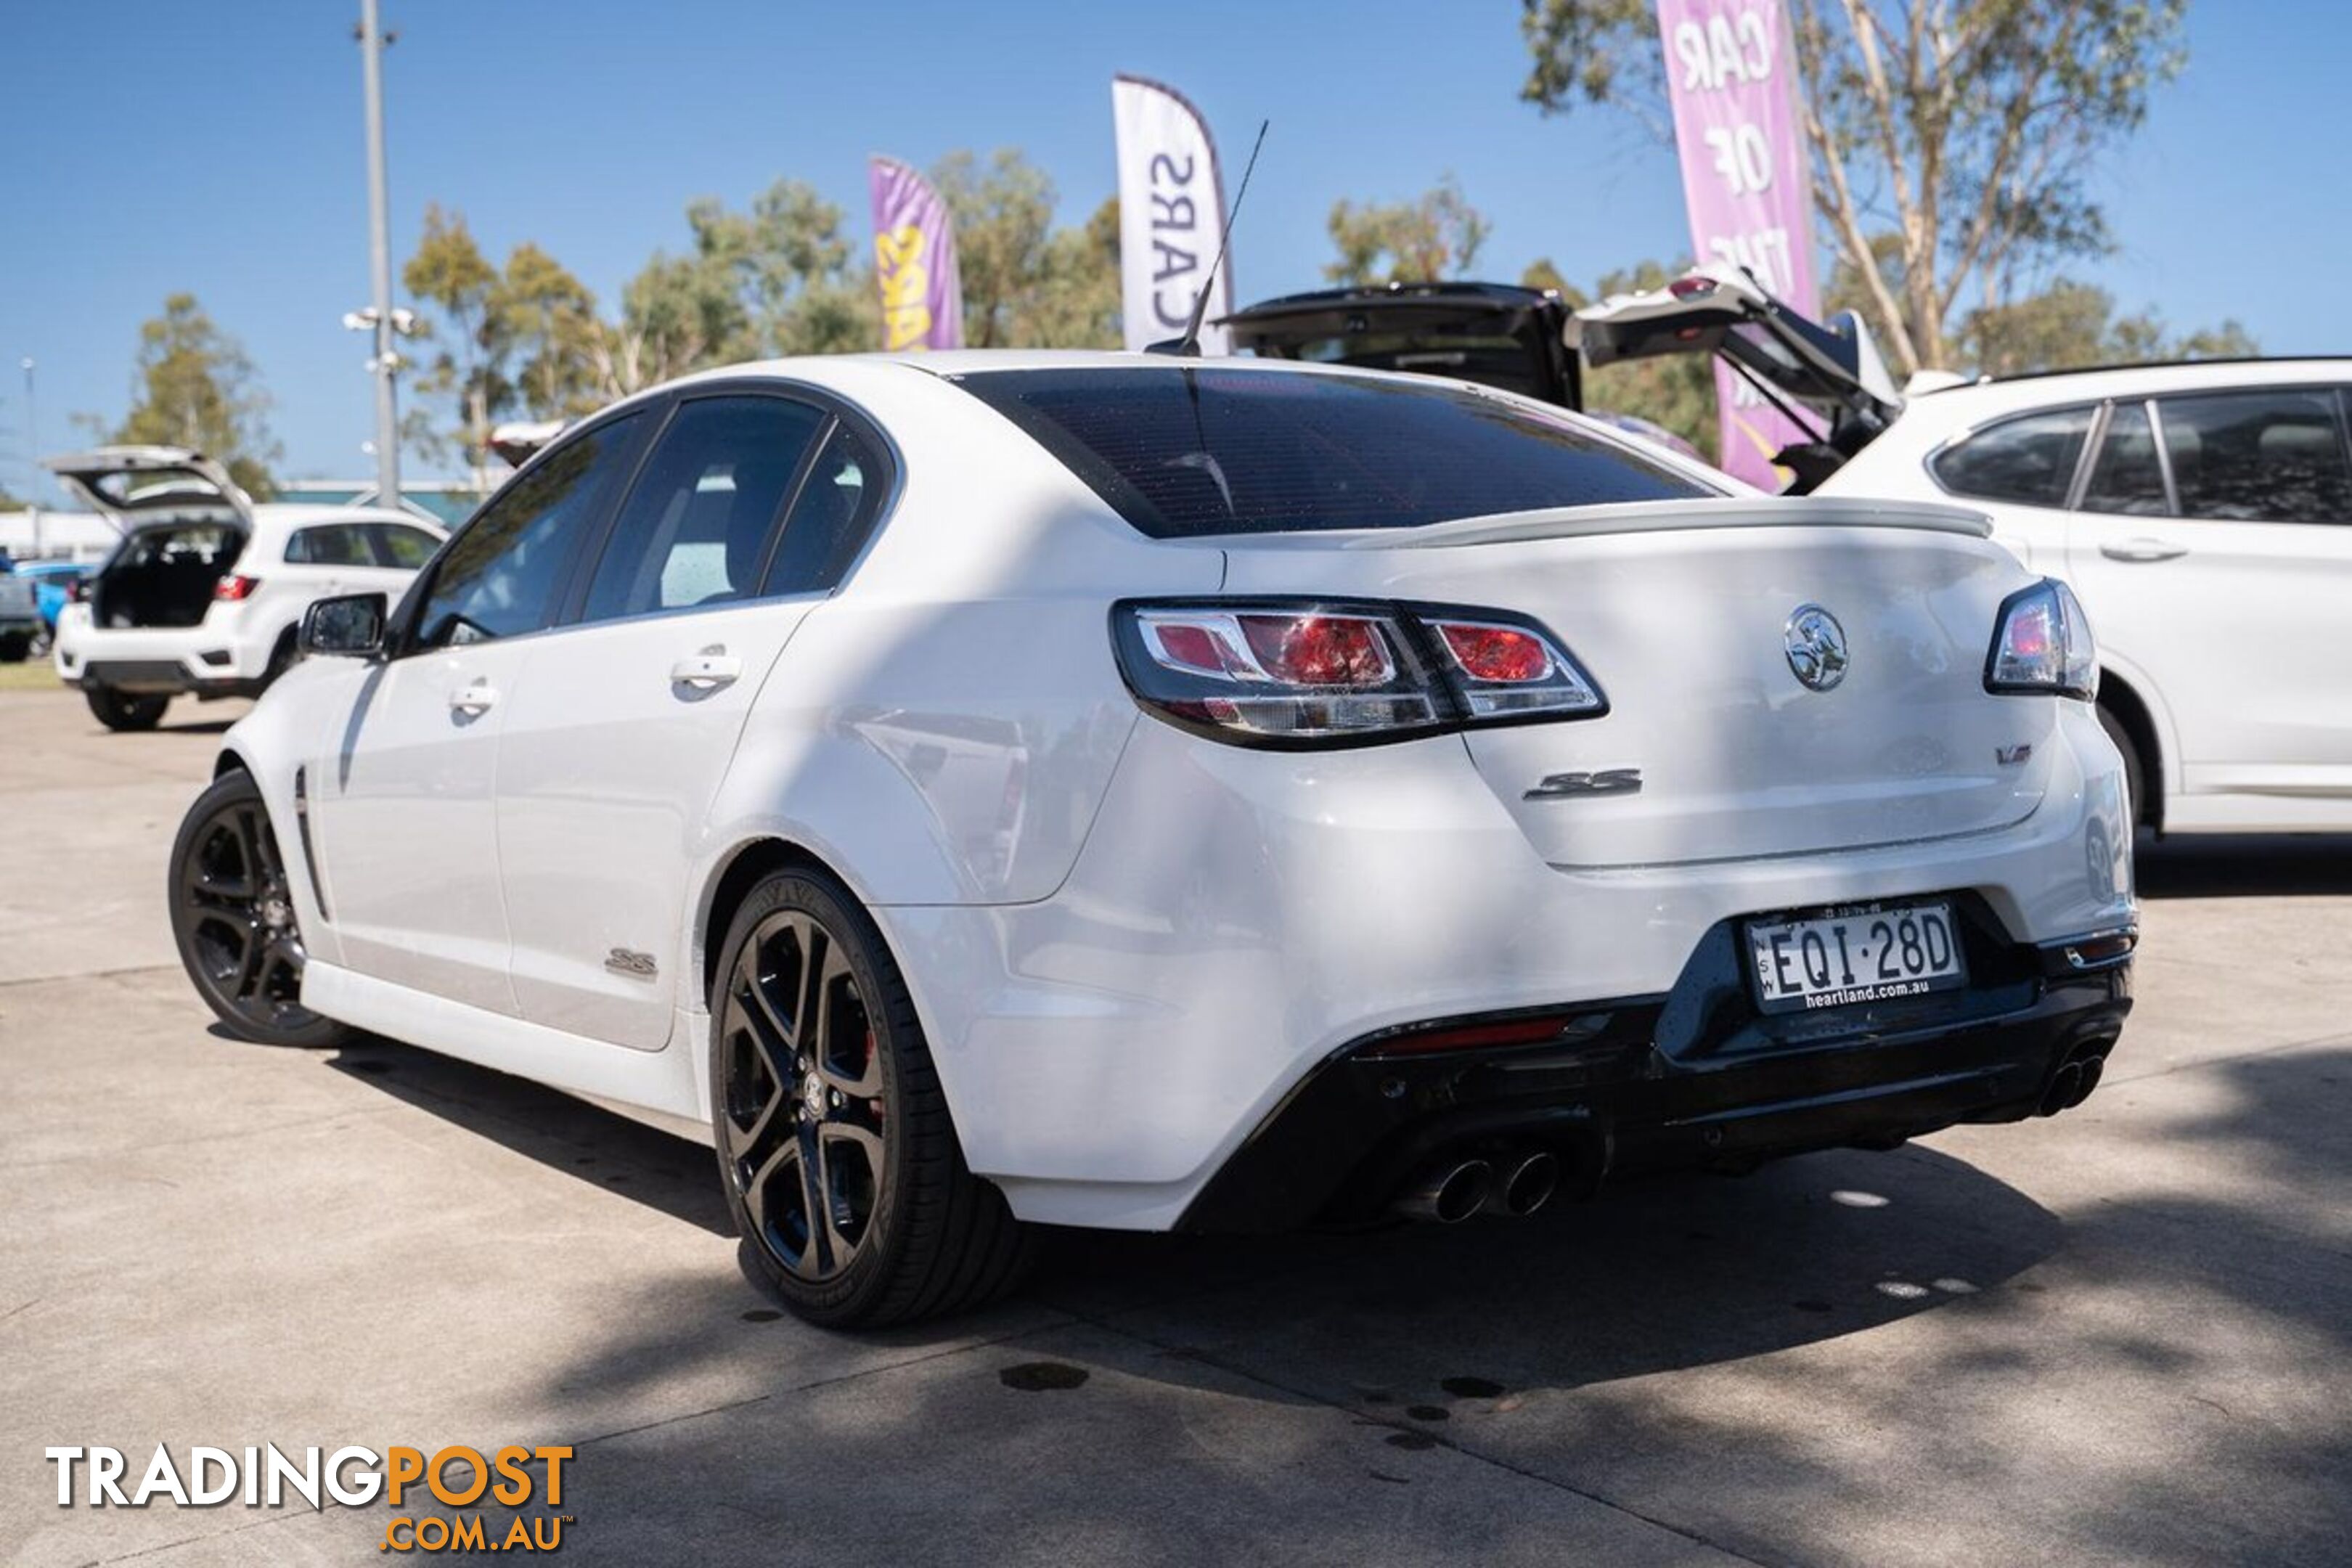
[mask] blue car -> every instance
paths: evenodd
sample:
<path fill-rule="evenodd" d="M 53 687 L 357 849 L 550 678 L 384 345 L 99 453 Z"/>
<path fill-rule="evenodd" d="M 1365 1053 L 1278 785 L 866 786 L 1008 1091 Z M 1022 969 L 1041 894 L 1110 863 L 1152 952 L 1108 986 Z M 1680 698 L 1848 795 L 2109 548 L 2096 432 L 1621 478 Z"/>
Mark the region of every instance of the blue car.
<path fill-rule="evenodd" d="M 36 605 L 43 628 L 39 636 L 44 641 L 54 637 L 58 616 L 64 605 L 72 600 L 78 588 L 96 571 L 95 563 L 80 562 L 17 563 L 13 574 L 34 584 Z"/>

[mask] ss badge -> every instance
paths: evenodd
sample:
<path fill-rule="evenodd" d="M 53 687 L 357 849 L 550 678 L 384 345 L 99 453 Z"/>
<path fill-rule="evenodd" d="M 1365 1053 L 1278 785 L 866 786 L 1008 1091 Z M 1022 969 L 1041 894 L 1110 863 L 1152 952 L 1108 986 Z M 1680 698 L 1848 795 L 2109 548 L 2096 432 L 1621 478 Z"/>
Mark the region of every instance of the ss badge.
<path fill-rule="evenodd" d="M 651 980 L 657 973 L 655 955 L 621 947 L 614 947 L 610 950 L 604 965 L 608 971 L 633 978 Z"/>
<path fill-rule="evenodd" d="M 1526 791 L 1523 798 L 1532 800 L 1637 794 L 1643 784 L 1639 768 L 1615 768 L 1592 772 L 1568 772 L 1548 776 L 1537 785 Z"/>

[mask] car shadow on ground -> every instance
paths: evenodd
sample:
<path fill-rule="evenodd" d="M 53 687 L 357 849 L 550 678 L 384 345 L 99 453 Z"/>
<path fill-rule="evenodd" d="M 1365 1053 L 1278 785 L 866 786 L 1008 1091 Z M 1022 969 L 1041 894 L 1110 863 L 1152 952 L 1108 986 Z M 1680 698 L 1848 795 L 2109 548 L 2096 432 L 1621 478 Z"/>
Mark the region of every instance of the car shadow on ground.
<path fill-rule="evenodd" d="M 2135 878 L 2137 893 L 2148 900 L 2281 896 L 2330 896 L 2352 893 L 2352 835 L 2188 835 L 2161 839 L 2143 831 L 2135 852 Z"/>
<path fill-rule="evenodd" d="M 967 1500 L 919 1510 L 940 1529 L 1009 1509 L 1053 1532 L 1073 1560 L 1217 1558 L 1212 1542 L 1248 1542 L 1269 1560 L 1313 1517 L 1307 1556 L 1374 1556 L 1450 1529 L 1462 1557 L 1586 1553 L 1541 1515 L 1542 1488 L 1499 1510 L 1436 1450 L 1457 1450 L 1675 1523 L 1761 1561 L 1853 1561 L 1858 1526 L 1899 1539 L 1929 1518 L 1959 1522 L 1989 1550 L 2020 1524 L 2059 1562 L 2327 1561 L 2352 1526 L 2352 1428 L 2324 1394 L 2352 1351 L 2352 1267 L 2338 1218 L 2352 1178 L 2352 1048 L 2225 1063 L 2220 1090 L 2200 1110 L 2130 1133 L 2136 1142 L 2265 1178 L 2245 1196 L 2157 1181 L 2054 1214 L 1971 1164 L 1931 1148 L 1806 1156 L 1738 1180 L 1662 1178 L 1538 1217 L 1354 1235 L 1234 1238 L 1066 1236 L 1024 1299 L 971 1317 L 877 1333 L 832 1335 L 743 1306 L 742 1286 L 716 1277 L 663 1314 L 617 1314 L 610 1339 L 543 1391 L 550 1411 L 581 1435 L 578 1483 L 603 1501 L 601 1543 L 652 1549 L 691 1523 L 702 1483 L 726 1477 L 725 1533 L 791 1530 L 848 1544 L 842 1560 L 893 1561 L 912 1524 L 877 1521 L 874 1478 L 923 1473 Z M 730 1372 L 728 1405 L 595 1438 L 614 1390 L 684 1385 L 720 1363 Z M 2252 1342 L 2261 1378 L 2307 1376 L 2314 1394 L 2252 1415 L 2231 1381 Z M 2098 1450 L 2055 1496 L 2035 1496 L 2029 1477 L 2082 1440 Z M 1025 1560 L 1028 1552 L 982 1531 L 965 1561 Z M 2145 1321 L 2137 1303 L 2169 1300 L 2197 1308 Z M 2152 1401 L 2182 1425 L 2173 1436 L 2148 1426 Z M 1883 1350 L 1830 1342 L 1884 1333 Z"/>
<path fill-rule="evenodd" d="M 1047 1233 L 1044 1267 L 1020 1296 L 980 1313 L 874 1332 L 828 1333 L 798 1322 L 731 1268 L 662 1278 L 537 1391 L 538 1415 L 581 1444 L 577 1483 L 598 1499 L 599 1545 L 655 1554 L 688 1527 L 755 1541 L 782 1527 L 863 1544 L 843 1560 L 902 1561 L 919 1521 L 877 1524 L 873 1477 L 930 1472 L 1004 1491 L 1024 1520 L 1052 1518 L 1075 1556 L 1192 1540 L 1178 1503 L 1231 1495 L 1224 1540 L 1286 1541 L 1300 1487 L 1434 1483 L 1450 1449 L 1599 1496 L 1678 1497 L 1706 1520 L 1759 1521 L 1711 1538 L 1768 1559 L 1838 1559 L 1855 1509 L 1903 1515 L 1911 1475 L 1955 1477 L 1939 1507 L 1994 1508 L 2016 1445 L 2048 1447 L 2038 1423 L 2064 1409 L 2105 1447 L 2055 1513 L 2022 1502 L 2056 1556 L 2146 1563 L 2319 1559 L 2352 1525 L 2352 1427 L 2317 1398 L 2250 1420 L 2220 1414 L 2251 1338 L 2270 1360 L 2326 1384 L 2352 1355 L 2352 1264 L 2339 1218 L 2352 1199 L 2352 1048 L 2333 1046 L 2218 1063 L 2216 1091 L 2189 1112 L 2108 1131 L 2148 1152 L 2250 1178 L 2196 1190 L 2158 1179 L 2053 1214 L 2025 1193 L 1936 1146 L 1785 1160 L 1748 1177 L 1637 1181 L 1528 1219 L 1256 1237 Z M 707 1149 L 515 1079 L 383 1041 L 330 1053 L 335 1069 L 547 1165 L 717 1237 L 730 1231 Z M 2145 1407 L 2097 1425 L 2098 1389 L 2154 1379 L 2214 1423 L 2183 1438 L 2201 1458 L 2184 1471 L 2176 1445 L 2126 1435 Z M 1910 1467 L 1894 1477 L 1814 1426 L 1898 1434 Z M 1554 1527 L 1492 1510 L 1478 1517 L 1496 1556 Z M 2123 1309 L 2122 1302 L 2196 1301 L 2203 1331 Z M 1377 1516 L 1315 1509 L 1318 1530 L 1371 1530 Z M 1429 1489 L 1420 1509 L 1470 1508 L 1482 1493 Z M 2065 1120 L 1969 1136 L 2060 1139 Z M 1895 1363 L 1836 1341 L 1885 1332 Z M 1841 1510 L 1790 1512 L 1790 1496 L 1841 1497 Z M 1235 1486 L 1236 1464 L 1296 1481 Z M 730 1500 L 723 1521 L 706 1512 L 712 1485 Z M 1009 1541 L 966 1561 L 1019 1559 Z"/>
<path fill-rule="evenodd" d="M 626 1196 L 672 1218 L 720 1236 L 733 1236 L 733 1227 L 719 1189 L 713 1157 L 709 1149 L 525 1079 L 383 1038 L 371 1037 L 326 1055 L 329 1065 L 369 1086 L 577 1179 Z"/>
<path fill-rule="evenodd" d="M 1592 1382 L 1803 1343 L 1900 1318 L 1994 1287 L 2042 1259 L 2058 1244 L 2058 1222 L 2021 1194 L 1962 1162 L 1915 1144 L 1890 1154 L 1847 1151 L 1778 1163 L 1748 1177 L 1654 1177 L 1621 1184 L 1591 1203 L 1560 1203 L 1532 1217 L 1255 1236 L 1154 1235 L 1042 1228 L 1038 1267 L 1019 1300 L 1065 1321 L 1124 1324 L 1199 1360 L 1209 1353 L 1161 1315 L 1232 1301 L 1255 1318 L 1271 1291 L 1346 1322 L 1331 1326 L 1350 1339 L 1508 1300 L 1510 1323 L 1581 1322 L 1568 1365 L 1557 1335 L 1540 1331 L 1549 1381 Z M 335 1070 L 578 1180 L 615 1192 L 716 1236 L 734 1235 L 709 1148 L 520 1079 L 373 1036 L 325 1056 Z M 714 1279 L 714 1312 L 759 1307 L 768 1298 L 747 1274 Z M 969 1324 L 954 1319 L 880 1336 L 902 1345 L 965 1338 Z M 1526 1380 L 1535 1373 L 1508 1341 L 1487 1345 L 1487 1362 Z M 1924 1226 L 1939 1237 L 1933 1247 L 1889 1243 Z M 1444 1337 L 1478 1342 L 1486 1331 L 1454 1329 Z M 642 1365 L 648 1346 L 634 1346 L 626 1359 Z"/>

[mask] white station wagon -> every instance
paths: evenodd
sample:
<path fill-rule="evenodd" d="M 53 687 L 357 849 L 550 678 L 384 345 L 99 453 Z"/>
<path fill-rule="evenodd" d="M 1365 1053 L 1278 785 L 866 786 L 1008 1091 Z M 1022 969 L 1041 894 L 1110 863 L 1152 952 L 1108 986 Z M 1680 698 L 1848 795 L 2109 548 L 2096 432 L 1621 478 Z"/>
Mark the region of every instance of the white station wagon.
<path fill-rule="evenodd" d="M 629 400 L 563 434 L 456 533 L 395 608 L 374 594 L 315 605 L 301 662 L 232 731 L 173 849 L 173 921 L 194 984 L 230 1026 L 260 1040 L 318 1045 L 356 1026 L 527 1076 L 709 1140 L 752 1265 L 799 1312 L 827 1323 L 887 1321 L 972 1305 L 1020 1276 L 1034 1222 L 1155 1230 L 1522 1213 L 1630 1170 L 1719 1166 L 2065 1110 L 2092 1091 L 2125 1019 L 2135 927 L 2122 765 L 2090 702 L 2096 655 L 2074 598 L 1988 541 L 1982 518 L 1950 507 L 1762 499 L 1554 406 L 1433 378 L 1145 355 L 971 353 L 776 362 L 690 379 Z"/>

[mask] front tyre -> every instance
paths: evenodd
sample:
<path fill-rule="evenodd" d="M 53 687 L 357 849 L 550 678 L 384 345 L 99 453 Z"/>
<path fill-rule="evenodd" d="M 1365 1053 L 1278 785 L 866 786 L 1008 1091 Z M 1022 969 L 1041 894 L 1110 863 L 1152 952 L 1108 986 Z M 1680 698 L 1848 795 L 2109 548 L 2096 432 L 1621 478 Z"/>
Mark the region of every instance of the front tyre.
<path fill-rule="evenodd" d="M 22 663 L 35 651 L 36 634 L 11 632 L 0 635 L 0 663 Z"/>
<path fill-rule="evenodd" d="M 171 700 L 164 694 L 134 695 L 103 686 L 89 686 L 83 689 L 87 703 L 93 715 L 108 729 L 118 731 L 142 731 L 155 729 Z"/>
<path fill-rule="evenodd" d="M 350 1037 L 345 1026 L 302 1007 L 299 996 L 306 955 L 294 911 L 286 868 L 257 785 L 241 769 L 226 774 L 198 797 L 184 820 L 172 851 L 170 879 L 172 923 L 182 963 L 196 990 L 224 1026 L 240 1037 L 264 1044 L 314 1047 L 341 1044 Z"/>
<path fill-rule="evenodd" d="M 721 1183 L 751 1266 L 799 1316 L 828 1327 L 876 1325 L 969 1310 L 1000 1295 L 1021 1279 L 1033 1254 L 1032 1239 L 996 1190 L 967 1169 L 927 1044 L 902 979 L 872 920 L 833 878 L 797 870 L 773 873 L 754 888 L 731 924 L 711 999 L 711 1100 Z"/>

